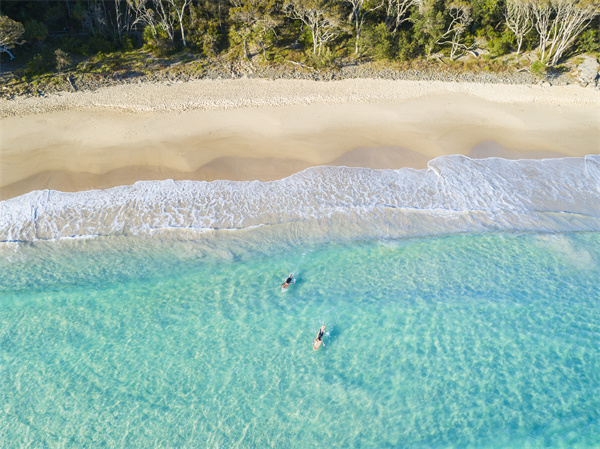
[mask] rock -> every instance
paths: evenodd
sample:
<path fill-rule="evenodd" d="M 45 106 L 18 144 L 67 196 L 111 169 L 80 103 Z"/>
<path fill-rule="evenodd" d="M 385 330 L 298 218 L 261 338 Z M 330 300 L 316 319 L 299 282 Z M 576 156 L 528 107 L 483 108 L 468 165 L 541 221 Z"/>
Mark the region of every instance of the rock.
<path fill-rule="evenodd" d="M 586 55 L 582 63 L 578 66 L 577 70 L 579 73 L 577 79 L 581 85 L 586 86 L 591 85 L 592 87 L 596 86 L 598 80 L 599 74 L 600 65 L 595 57 L 588 55 Z"/>

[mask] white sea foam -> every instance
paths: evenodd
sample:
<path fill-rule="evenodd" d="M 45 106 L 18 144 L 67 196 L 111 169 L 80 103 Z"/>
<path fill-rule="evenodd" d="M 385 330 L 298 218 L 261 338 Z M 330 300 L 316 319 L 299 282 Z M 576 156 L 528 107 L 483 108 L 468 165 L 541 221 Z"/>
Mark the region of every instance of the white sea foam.
<path fill-rule="evenodd" d="M 330 167 L 311 168 L 283 180 L 270 182 L 236 182 L 152 181 L 109 189 L 70 193 L 49 190 L 37 191 L 12 199 L 0 202 L 0 241 L 28 241 L 96 235 L 152 233 L 167 230 L 192 231 L 221 229 L 238 230 L 267 225 L 276 225 L 301 239 L 307 236 L 395 237 L 460 232 L 477 232 L 493 230 L 542 231 L 600 231 L 600 156 L 538 160 L 510 160 L 495 158 L 476 160 L 457 155 L 436 158 L 429 163 L 428 169 L 375 170 L 362 168 Z"/>

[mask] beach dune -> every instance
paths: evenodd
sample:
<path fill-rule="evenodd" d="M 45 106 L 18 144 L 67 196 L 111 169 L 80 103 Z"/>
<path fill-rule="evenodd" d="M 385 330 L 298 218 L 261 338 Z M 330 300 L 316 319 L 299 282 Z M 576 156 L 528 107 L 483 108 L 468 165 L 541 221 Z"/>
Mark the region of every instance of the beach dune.
<path fill-rule="evenodd" d="M 112 187 L 142 180 L 277 180 L 314 165 L 339 165 L 395 169 L 404 167 L 425 168 L 429 160 L 441 155 L 462 154 L 472 157 L 543 158 L 600 154 L 600 91 L 573 86 L 504 85 L 376 80 L 311 81 L 238 79 L 234 80 L 201 80 L 184 83 L 128 85 L 38 98 L 24 98 L 0 101 L 0 201 L 35 190 L 50 189 L 73 191 Z"/>

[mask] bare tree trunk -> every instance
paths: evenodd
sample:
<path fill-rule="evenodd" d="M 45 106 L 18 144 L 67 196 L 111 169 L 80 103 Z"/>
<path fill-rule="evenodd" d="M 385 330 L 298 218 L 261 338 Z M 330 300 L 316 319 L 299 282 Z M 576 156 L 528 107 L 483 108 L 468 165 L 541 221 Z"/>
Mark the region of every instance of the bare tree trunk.
<path fill-rule="evenodd" d="M 385 0 L 386 5 L 386 17 L 385 21 L 387 28 L 395 34 L 401 24 L 409 19 L 406 15 L 410 7 L 421 3 L 421 0 Z"/>
<path fill-rule="evenodd" d="M 532 12 L 531 7 L 529 2 L 521 0 L 508 0 L 506 4 L 505 20 L 508 28 L 514 33 L 518 43 L 517 54 L 520 54 L 522 44 L 524 36 L 528 34 L 533 29 Z"/>
<path fill-rule="evenodd" d="M 159 22 L 173 44 L 174 42 L 174 34 L 173 25 L 174 21 L 172 18 L 171 11 L 164 8 L 162 0 L 152 0 L 155 7 L 155 10 L 159 18 Z"/>
<path fill-rule="evenodd" d="M 453 59 L 459 48 L 467 48 L 460 41 L 463 33 L 467 28 L 468 25 L 472 22 L 470 5 L 466 4 L 451 4 L 449 8 L 449 13 L 452 19 L 452 20 L 447 30 L 436 42 L 436 44 L 441 45 L 449 43 L 451 44 L 450 58 Z M 442 40 L 446 38 L 450 38 L 450 40 L 444 41 Z"/>
<path fill-rule="evenodd" d="M 541 39 L 539 45 L 541 52 L 540 61 L 545 64 L 550 60 L 550 65 L 556 65 L 564 53 L 581 33 L 600 12 L 599 2 L 593 0 L 586 2 L 579 0 L 552 0 L 550 4 L 549 0 L 536 0 L 532 8 L 535 26 Z"/>
<path fill-rule="evenodd" d="M 556 12 L 554 32 L 551 46 L 548 52 L 548 57 L 551 58 L 551 66 L 556 65 L 566 50 L 594 18 L 594 17 L 600 13 L 598 6 L 592 3 L 582 4 L 578 2 L 565 0 L 553 0 L 552 4 Z"/>
<path fill-rule="evenodd" d="M 320 54 L 323 45 L 331 40 L 338 35 L 341 24 L 341 18 L 335 10 L 331 9 L 327 2 L 320 0 L 288 0 L 284 6 L 284 10 L 288 16 L 293 19 L 299 20 L 310 28 L 313 40 L 313 54 Z"/>
<path fill-rule="evenodd" d="M 14 56 L 11 51 L 7 48 L 1 45 L 0 46 L 0 53 L 5 52 L 10 56 L 11 60 L 15 59 L 14 58 Z"/>
<path fill-rule="evenodd" d="M 149 26 L 156 42 L 158 42 L 158 33 L 156 27 L 156 21 L 153 9 L 148 8 L 147 4 L 148 0 L 127 0 L 127 3 L 131 9 L 134 13 L 136 17 L 131 26 L 134 26 L 139 23 L 146 24 L 144 25 Z"/>
<path fill-rule="evenodd" d="M 182 38 L 183 46 L 185 47 L 187 46 L 185 38 L 185 33 L 183 25 L 183 20 L 185 12 L 186 7 L 190 4 L 192 0 L 182 0 L 178 2 L 175 0 L 167 0 L 172 7 L 175 11 L 178 17 Z"/>
<path fill-rule="evenodd" d="M 551 5 L 547 0 L 535 0 L 535 1 L 532 7 L 532 11 L 534 19 L 534 24 L 539 36 L 539 47 L 541 51 L 541 55 L 540 59 L 543 63 L 545 60 L 546 48 L 551 36 L 552 23 L 550 19 L 553 12 Z"/>
<path fill-rule="evenodd" d="M 355 34 L 356 38 L 355 45 L 355 54 L 359 54 L 359 44 L 360 38 L 366 15 L 371 12 L 383 6 L 383 1 L 385 0 L 380 0 L 380 3 L 372 8 L 369 8 L 363 11 L 363 7 L 365 3 L 365 0 L 344 0 L 351 4 L 353 8 L 351 15 L 351 20 L 353 20 L 355 24 Z"/>
<path fill-rule="evenodd" d="M 122 16 L 120 6 L 120 0 L 115 0 L 115 11 L 116 27 L 119 40 L 122 38 L 122 29 L 121 20 Z"/>

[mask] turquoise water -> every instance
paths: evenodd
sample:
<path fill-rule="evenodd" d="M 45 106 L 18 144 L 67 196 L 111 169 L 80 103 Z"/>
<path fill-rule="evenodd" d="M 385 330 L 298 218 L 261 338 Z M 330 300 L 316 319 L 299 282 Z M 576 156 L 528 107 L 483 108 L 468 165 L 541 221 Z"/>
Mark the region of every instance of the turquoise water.
<path fill-rule="evenodd" d="M 322 243 L 273 249 L 273 245 L 244 247 L 232 237 L 214 241 L 191 242 L 119 237 L 3 246 L 0 255 L 0 448 L 42 447 L 353 448 L 600 448 L 600 233 L 506 235 L 491 233 L 394 240 Z M 324 349 L 314 352 L 311 344 L 321 323 L 327 326 Z M 278 287 L 291 270 L 298 281 L 285 292 Z"/>

